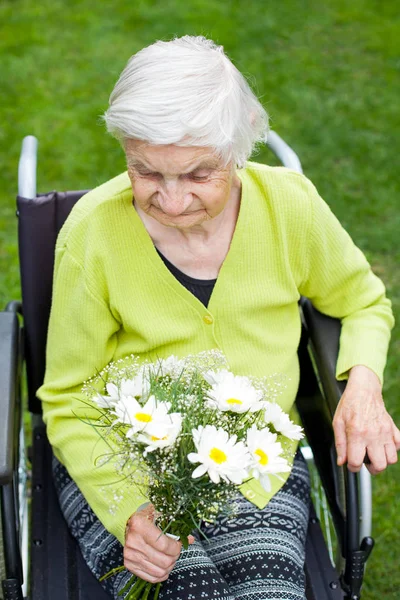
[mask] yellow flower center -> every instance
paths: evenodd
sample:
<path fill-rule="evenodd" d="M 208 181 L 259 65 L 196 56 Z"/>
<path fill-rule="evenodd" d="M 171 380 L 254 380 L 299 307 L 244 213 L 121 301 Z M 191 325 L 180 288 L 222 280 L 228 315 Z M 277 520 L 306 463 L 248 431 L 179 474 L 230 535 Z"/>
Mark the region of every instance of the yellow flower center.
<path fill-rule="evenodd" d="M 135 416 L 136 420 L 147 423 L 152 421 L 152 416 L 148 414 L 144 413 L 136 413 Z"/>
<path fill-rule="evenodd" d="M 268 463 L 268 457 L 264 451 L 260 449 L 256 449 L 254 453 L 255 454 L 258 456 L 259 456 L 259 463 L 263 466 L 267 465 Z"/>
<path fill-rule="evenodd" d="M 230 398 L 226 400 L 226 403 L 228 404 L 235 405 L 233 404 L 240 405 L 244 403 L 240 400 L 235 398 Z"/>
<path fill-rule="evenodd" d="M 155 436 L 151 436 L 151 441 L 160 441 L 160 440 L 162 441 L 167 439 L 167 436 L 165 436 L 161 438 Z"/>
<path fill-rule="evenodd" d="M 209 455 L 211 459 L 215 462 L 219 464 L 225 463 L 227 459 L 227 455 L 224 452 L 219 449 L 214 447 L 215 448 L 212 448 Z"/>

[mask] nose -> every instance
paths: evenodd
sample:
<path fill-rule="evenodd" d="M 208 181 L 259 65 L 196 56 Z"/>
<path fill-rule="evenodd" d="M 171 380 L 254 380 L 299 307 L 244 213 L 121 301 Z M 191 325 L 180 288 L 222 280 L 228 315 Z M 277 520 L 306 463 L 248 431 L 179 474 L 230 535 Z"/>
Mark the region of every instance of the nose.
<path fill-rule="evenodd" d="M 180 182 L 168 180 L 164 182 L 164 184 L 158 192 L 158 203 L 163 212 L 171 216 L 178 216 L 186 211 L 192 202 L 192 194 L 185 192 Z"/>

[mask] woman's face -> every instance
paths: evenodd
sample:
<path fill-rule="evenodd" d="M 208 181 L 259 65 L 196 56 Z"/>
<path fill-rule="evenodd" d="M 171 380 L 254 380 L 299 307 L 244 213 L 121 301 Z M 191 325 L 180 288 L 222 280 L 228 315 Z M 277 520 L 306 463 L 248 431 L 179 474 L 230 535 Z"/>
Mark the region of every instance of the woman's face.
<path fill-rule="evenodd" d="M 137 140 L 129 139 L 124 142 L 129 176 L 132 184 L 135 206 L 165 226 L 186 229 L 199 225 L 214 218 L 223 211 L 231 196 L 240 186 L 240 182 L 236 176 L 231 164 L 224 166 L 219 157 L 209 148 L 199 147 L 183 147 L 172 145 L 152 145 Z"/>

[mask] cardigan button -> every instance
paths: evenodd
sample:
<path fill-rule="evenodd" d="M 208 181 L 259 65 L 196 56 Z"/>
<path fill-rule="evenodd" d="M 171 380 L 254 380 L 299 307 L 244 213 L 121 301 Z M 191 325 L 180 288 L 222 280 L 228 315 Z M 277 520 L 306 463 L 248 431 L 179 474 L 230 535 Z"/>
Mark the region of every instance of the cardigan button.
<path fill-rule="evenodd" d="M 214 321 L 213 317 L 210 315 L 205 315 L 203 318 L 204 323 L 209 325 L 213 323 Z"/>

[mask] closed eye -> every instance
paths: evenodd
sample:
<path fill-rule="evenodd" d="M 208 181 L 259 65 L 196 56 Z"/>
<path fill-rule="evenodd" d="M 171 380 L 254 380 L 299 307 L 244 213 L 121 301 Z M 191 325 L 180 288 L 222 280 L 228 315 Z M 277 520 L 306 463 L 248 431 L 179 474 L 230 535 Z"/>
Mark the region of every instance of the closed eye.
<path fill-rule="evenodd" d="M 212 169 L 200 169 L 179 176 L 180 179 L 188 179 L 195 182 L 204 182 L 208 180 L 212 172 Z M 133 166 L 133 168 L 136 172 L 137 176 L 144 178 L 158 180 L 163 179 L 163 175 L 160 173 Z"/>
<path fill-rule="evenodd" d="M 206 181 L 208 178 L 208 176 L 201 176 L 189 175 L 188 178 L 196 182 Z"/>
<path fill-rule="evenodd" d="M 157 172 L 145 171 L 139 171 L 140 170 L 137 171 L 139 176 L 142 177 L 154 179 L 158 179 L 162 178 L 162 175 L 161 174 Z"/>
<path fill-rule="evenodd" d="M 211 169 L 206 171 L 194 171 L 183 176 L 193 181 L 198 182 L 206 181 L 209 177 L 211 173 Z"/>

